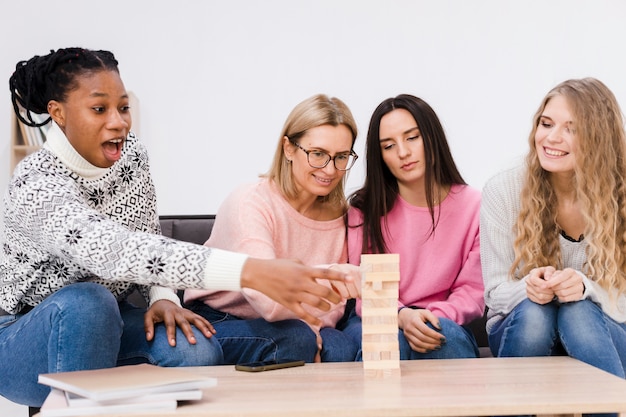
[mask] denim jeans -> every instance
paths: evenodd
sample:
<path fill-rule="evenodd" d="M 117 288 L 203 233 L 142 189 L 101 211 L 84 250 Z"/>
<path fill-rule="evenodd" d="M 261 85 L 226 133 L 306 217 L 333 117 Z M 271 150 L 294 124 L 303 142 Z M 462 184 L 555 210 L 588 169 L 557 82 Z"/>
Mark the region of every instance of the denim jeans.
<path fill-rule="evenodd" d="M 422 353 L 412 350 L 402 330 L 398 329 L 398 335 L 400 354 L 400 360 L 435 359 L 472 358 L 479 357 L 479 352 L 477 343 L 472 333 L 469 329 L 459 325 L 453 321 L 446 318 L 440 318 L 441 332 L 446 338 L 446 343 L 442 345 L 441 349 L 432 351 L 427 353 Z M 352 311 L 345 325 L 342 330 L 346 334 L 359 346 L 357 357 L 358 362 L 362 360 L 361 340 L 362 338 L 362 322 L 361 317 L 357 315 L 356 311 Z"/>
<path fill-rule="evenodd" d="M 38 374 L 92 369 L 109 368 L 118 365 L 146 362 L 166 366 L 191 366 L 219 364 L 223 361 L 221 347 L 216 340 L 206 338 L 195 328 L 197 345 L 190 345 L 181 330 L 177 330 L 177 347 L 172 347 L 168 344 L 164 325 L 155 326 L 155 337 L 152 342 L 146 342 L 143 324 L 143 310 L 126 303 L 118 304 L 112 294 L 103 286 L 93 283 L 76 283 L 60 289 L 26 314 L 0 316 L 0 395 L 14 402 L 35 407 L 41 406 L 50 389 L 37 383 Z"/>
<path fill-rule="evenodd" d="M 549 356 L 558 354 L 560 348 L 563 353 L 620 377 L 625 378 L 626 358 L 626 324 L 617 323 L 605 314 L 597 304 L 589 300 L 561 304 L 556 301 L 543 305 L 525 299 L 513 309 L 511 313 L 492 328 L 488 336 L 491 350 L 494 356 L 505 357 L 528 356 Z"/>
<path fill-rule="evenodd" d="M 231 364 L 280 359 L 297 359 L 313 363 L 317 350 L 316 336 L 309 326 L 299 319 L 292 319 L 273 322 L 269 322 L 261 318 L 253 319 L 243 319 L 221 311 L 216 310 L 199 301 L 189 304 L 188 308 L 210 321 L 216 330 L 215 338 L 220 342 L 224 355 L 225 363 Z M 322 328 L 320 332 L 323 342 L 323 348 L 321 354 L 322 361 L 353 361 L 356 354 L 357 348 L 344 334 L 334 328 Z"/>

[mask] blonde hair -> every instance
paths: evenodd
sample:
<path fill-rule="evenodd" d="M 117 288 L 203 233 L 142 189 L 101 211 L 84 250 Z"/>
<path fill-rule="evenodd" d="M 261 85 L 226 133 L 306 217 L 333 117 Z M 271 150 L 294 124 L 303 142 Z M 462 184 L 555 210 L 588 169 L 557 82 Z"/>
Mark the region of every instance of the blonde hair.
<path fill-rule="evenodd" d="M 573 184 L 585 223 L 584 235 L 587 242 L 587 260 L 584 273 L 607 290 L 616 289 L 619 294 L 626 292 L 626 140 L 622 113 L 614 94 L 601 82 L 593 78 L 585 78 L 566 81 L 558 85 L 547 94 L 533 118 L 533 127 L 528 139 L 530 149 L 526 157 L 526 172 L 521 197 L 521 208 L 515 227 L 515 259 L 510 271 L 513 277 L 518 269 L 521 274 L 518 279 L 526 275 L 534 267 L 549 265 L 562 268 L 562 261 L 559 242 L 559 230 L 556 222 L 557 200 L 549 180 L 549 173 L 541 168 L 535 145 L 535 134 L 542 114 L 548 102 L 557 95 L 566 99 L 575 122 L 576 157 Z"/>
<path fill-rule="evenodd" d="M 344 125 L 349 129 L 352 135 L 352 147 L 357 137 L 357 126 L 351 112 L 344 102 L 339 99 L 322 94 L 317 94 L 299 103 L 291 112 L 287 118 L 280 135 L 270 170 L 262 176 L 271 179 L 277 186 L 284 196 L 290 199 L 296 198 L 298 193 L 292 174 L 291 165 L 284 153 L 283 141 L 285 136 L 295 143 L 299 143 L 301 137 L 305 135 L 307 131 L 318 126 L 327 125 L 335 126 Z M 318 196 L 319 201 L 328 202 L 331 206 L 340 208 L 345 211 L 347 205 L 344 192 L 345 186 L 346 174 L 335 189 L 327 196 Z"/>

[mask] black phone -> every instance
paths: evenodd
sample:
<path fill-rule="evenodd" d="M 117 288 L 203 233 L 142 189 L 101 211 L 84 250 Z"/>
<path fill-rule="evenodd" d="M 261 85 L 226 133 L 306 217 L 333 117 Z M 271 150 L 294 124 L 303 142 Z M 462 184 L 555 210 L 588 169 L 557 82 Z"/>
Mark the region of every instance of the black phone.
<path fill-rule="evenodd" d="M 302 366 L 306 363 L 302 360 L 283 359 L 279 360 L 275 360 L 247 363 L 235 364 L 235 370 L 250 372 L 257 372 L 285 368 L 300 366 Z"/>

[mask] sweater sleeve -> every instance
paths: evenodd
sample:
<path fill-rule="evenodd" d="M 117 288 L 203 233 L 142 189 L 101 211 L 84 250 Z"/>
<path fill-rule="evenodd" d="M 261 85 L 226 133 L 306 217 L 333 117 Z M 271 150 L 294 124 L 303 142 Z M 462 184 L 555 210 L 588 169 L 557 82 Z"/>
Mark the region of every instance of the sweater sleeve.
<path fill-rule="evenodd" d="M 174 240 L 155 234 L 131 230 L 86 205 L 77 191 L 70 183 L 47 178 L 45 184 L 34 181 L 13 190 L 11 209 L 6 211 L 6 237 L 27 250 L 30 263 L 12 272 L 14 280 L 28 279 L 34 282 L 48 278 L 48 285 L 61 286 L 80 280 L 88 279 L 103 283 L 124 281 L 142 285 L 157 285 L 170 288 L 205 288 L 226 289 L 239 288 L 239 275 L 246 257 L 238 254 L 225 255 L 203 246 Z M 29 192 L 28 187 L 38 187 L 37 192 Z M 229 274 L 220 274 L 225 269 Z M 29 198 L 31 202 L 20 201 Z"/>
<path fill-rule="evenodd" d="M 480 235 L 477 230 L 476 235 L 466 237 L 467 241 L 471 242 L 469 251 L 457 276 L 450 289 L 450 294 L 445 301 L 435 301 L 425 307 L 432 311 L 435 315 L 448 318 L 459 324 L 464 325 L 468 324 L 475 319 L 483 315 L 485 306 L 483 294 L 484 290 L 480 257 Z"/>
<path fill-rule="evenodd" d="M 615 300 L 611 299 L 611 294 L 602 287 L 599 284 L 585 276 L 583 273 L 579 272 L 583 277 L 583 281 L 586 288 L 583 297 L 585 299 L 589 299 L 598 304 L 607 315 L 617 322 L 622 324 L 626 323 L 626 294 L 617 295 Z"/>
<path fill-rule="evenodd" d="M 514 260 L 514 224 L 519 211 L 519 198 L 522 180 L 522 172 L 521 167 L 513 170 L 508 170 L 488 181 L 483 190 L 480 216 L 481 240 L 480 245 L 481 259 L 485 289 L 485 301 L 488 308 L 488 314 L 487 331 L 491 328 L 496 321 L 506 316 L 522 301 L 526 298 L 526 277 L 519 279 L 511 279 L 509 270 Z"/>

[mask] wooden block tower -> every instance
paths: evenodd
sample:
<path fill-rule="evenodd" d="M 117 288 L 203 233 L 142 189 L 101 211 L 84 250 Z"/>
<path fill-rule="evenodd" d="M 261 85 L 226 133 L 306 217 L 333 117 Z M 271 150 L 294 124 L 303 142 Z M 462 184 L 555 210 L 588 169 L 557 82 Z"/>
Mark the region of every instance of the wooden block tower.
<path fill-rule="evenodd" d="M 361 258 L 362 290 L 362 346 L 363 364 L 365 370 L 391 370 L 400 368 L 398 334 L 398 291 L 400 275 L 399 270 L 399 254 L 363 254 Z"/>

